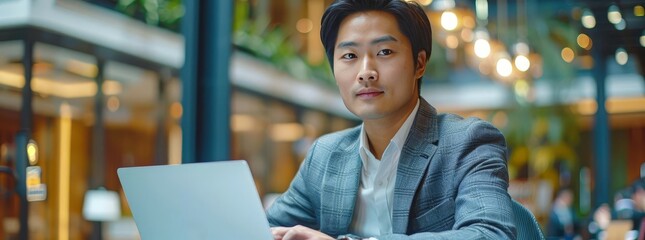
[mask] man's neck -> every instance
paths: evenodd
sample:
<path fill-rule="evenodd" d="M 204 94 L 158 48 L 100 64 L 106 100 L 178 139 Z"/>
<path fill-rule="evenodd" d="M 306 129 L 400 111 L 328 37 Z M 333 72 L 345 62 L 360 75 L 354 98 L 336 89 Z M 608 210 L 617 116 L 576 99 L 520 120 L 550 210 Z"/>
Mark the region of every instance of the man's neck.
<path fill-rule="evenodd" d="M 380 119 L 372 119 L 364 120 L 363 127 L 367 136 L 369 148 L 372 153 L 377 159 L 381 159 L 384 152 L 387 147 L 392 139 L 404 123 L 414 109 L 415 103 L 412 107 L 408 109 L 407 113 L 402 117 L 395 119 L 388 118 Z"/>

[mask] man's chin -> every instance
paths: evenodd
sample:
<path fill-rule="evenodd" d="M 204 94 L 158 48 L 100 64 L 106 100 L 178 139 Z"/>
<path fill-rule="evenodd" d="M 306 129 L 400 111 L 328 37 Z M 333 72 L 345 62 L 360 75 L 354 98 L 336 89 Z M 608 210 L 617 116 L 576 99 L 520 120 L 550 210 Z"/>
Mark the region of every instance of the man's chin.
<path fill-rule="evenodd" d="M 356 116 L 363 120 L 371 120 L 378 119 L 383 117 L 383 115 L 381 112 L 375 111 L 356 111 L 358 112 L 353 112 Z"/>

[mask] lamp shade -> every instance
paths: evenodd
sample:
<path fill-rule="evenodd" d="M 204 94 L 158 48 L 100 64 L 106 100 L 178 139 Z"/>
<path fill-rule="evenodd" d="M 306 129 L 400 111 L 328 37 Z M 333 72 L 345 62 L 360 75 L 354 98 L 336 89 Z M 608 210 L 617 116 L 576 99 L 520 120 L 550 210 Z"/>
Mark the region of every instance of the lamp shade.
<path fill-rule="evenodd" d="M 119 196 L 116 192 L 103 189 L 96 190 L 88 190 L 85 195 L 83 209 L 83 215 L 86 220 L 93 221 L 109 221 L 118 220 L 121 215 L 121 209 Z"/>

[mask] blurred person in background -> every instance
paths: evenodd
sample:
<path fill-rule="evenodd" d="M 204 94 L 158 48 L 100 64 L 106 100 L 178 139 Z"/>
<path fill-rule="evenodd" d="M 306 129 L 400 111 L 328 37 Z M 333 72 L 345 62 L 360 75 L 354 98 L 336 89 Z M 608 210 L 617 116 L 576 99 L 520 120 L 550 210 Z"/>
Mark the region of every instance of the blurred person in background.
<path fill-rule="evenodd" d="M 631 219 L 634 214 L 635 210 L 634 200 L 632 198 L 632 186 L 618 191 L 614 197 L 614 209 L 612 212 L 612 218 L 617 219 Z"/>
<path fill-rule="evenodd" d="M 593 236 L 598 236 L 599 233 L 606 230 L 612 220 L 631 220 L 633 230 L 637 231 L 639 240 L 645 240 L 645 221 L 643 221 L 645 218 L 645 178 L 641 178 L 632 183 L 630 186 L 617 192 L 614 197 L 614 205 L 613 209 L 607 204 L 603 204 L 594 211 L 593 220 L 590 224 L 589 231 Z"/>
<path fill-rule="evenodd" d="M 631 197 L 633 202 L 634 210 L 631 217 L 633 224 L 633 229 L 639 231 L 639 235 L 638 240 L 645 240 L 645 182 L 645 178 L 640 178 L 633 183 L 631 189 L 632 187 L 632 193 Z"/>
<path fill-rule="evenodd" d="M 568 240 L 573 239 L 576 233 L 575 219 L 572 207 L 572 205 L 574 198 L 573 191 L 568 188 L 563 188 L 557 191 L 549 217 L 547 228 L 547 236 L 552 237 L 556 237 L 560 239 L 564 239 Z"/>
<path fill-rule="evenodd" d="M 320 137 L 313 144 L 288 190 L 277 199 L 267 212 L 275 239 L 390 239 L 515 239 L 516 230 L 513 224 L 512 201 L 508 193 L 507 147 L 503 135 L 489 123 L 473 118 L 466 119 L 450 114 L 439 114 L 420 94 L 420 86 L 432 48 L 432 37 L 430 24 L 424 9 L 416 3 L 399 0 L 337 0 L 328 7 L 322 18 L 321 38 L 344 104 L 354 114 L 364 121 L 360 126 Z"/>

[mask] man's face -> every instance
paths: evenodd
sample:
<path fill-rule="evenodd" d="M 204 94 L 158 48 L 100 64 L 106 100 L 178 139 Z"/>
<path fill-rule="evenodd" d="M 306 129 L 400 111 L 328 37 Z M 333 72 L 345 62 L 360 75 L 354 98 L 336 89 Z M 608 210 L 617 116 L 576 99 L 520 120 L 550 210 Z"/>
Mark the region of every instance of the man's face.
<path fill-rule="evenodd" d="M 416 104 L 418 97 L 417 79 L 422 76 L 425 69 L 425 51 L 416 56 L 417 62 L 413 61 L 410 41 L 399 29 L 396 18 L 391 14 L 380 11 L 368 11 L 353 14 L 346 17 L 340 24 L 334 52 L 334 75 L 345 105 L 353 113 L 364 120 L 387 119 L 396 121 L 407 116 Z M 423 64 L 416 64 L 420 59 Z"/>

